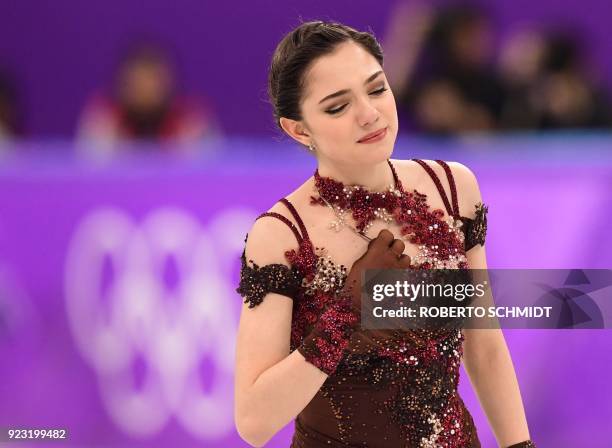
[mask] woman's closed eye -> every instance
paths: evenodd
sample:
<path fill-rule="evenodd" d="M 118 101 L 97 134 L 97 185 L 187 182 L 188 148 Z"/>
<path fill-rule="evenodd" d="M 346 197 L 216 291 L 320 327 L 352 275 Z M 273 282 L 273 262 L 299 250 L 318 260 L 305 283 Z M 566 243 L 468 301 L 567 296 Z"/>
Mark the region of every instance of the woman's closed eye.
<path fill-rule="evenodd" d="M 344 110 L 348 103 L 334 109 L 327 110 L 326 113 L 333 115 L 339 113 L 343 110 Z M 379 96 L 383 94 L 384 92 L 388 90 L 388 88 L 384 87 L 378 89 L 371 92 L 370 91 L 370 95 Z"/>

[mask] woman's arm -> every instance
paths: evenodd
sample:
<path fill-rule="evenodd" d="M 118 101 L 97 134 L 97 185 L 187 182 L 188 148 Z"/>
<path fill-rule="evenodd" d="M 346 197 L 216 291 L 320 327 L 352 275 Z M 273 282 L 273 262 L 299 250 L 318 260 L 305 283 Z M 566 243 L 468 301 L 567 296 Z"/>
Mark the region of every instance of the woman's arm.
<path fill-rule="evenodd" d="M 511 357 L 506 344 L 503 333 L 500 329 L 465 329 L 464 334 L 464 366 L 473 387 L 491 426 L 500 447 L 506 447 L 530 439 L 527 423 L 519 387 Z M 486 269 L 485 247 L 478 245 L 467 252 L 469 266 L 473 269 Z"/>
<path fill-rule="evenodd" d="M 496 437 L 499 446 L 505 447 L 528 440 L 530 437 L 520 391 L 514 368 L 502 331 L 498 329 L 465 329 L 464 334 L 464 364 L 467 374 Z M 474 205 L 482 201 L 477 181 L 473 173 L 465 166 L 458 164 L 450 164 L 456 180 L 459 194 L 461 216 L 474 217 Z M 470 269 L 487 269 L 485 246 L 477 245 L 466 253 Z"/>
<path fill-rule="evenodd" d="M 243 308 L 238 339 L 236 385 L 236 422 L 243 439 L 260 446 L 294 417 L 309 403 L 329 375 L 334 373 L 345 355 L 353 336 L 358 331 L 361 306 L 361 277 L 365 269 L 407 269 L 410 265 L 410 257 L 401 254 L 405 246 L 403 242 L 394 238 L 391 232 L 385 229 L 368 243 L 368 248 L 362 256 L 354 262 L 341 289 L 328 298 L 313 327 L 293 354 L 289 355 L 292 311 L 292 304 L 290 299 L 281 295 L 268 293 L 255 309 Z M 248 254 L 259 253 L 258 260 L 267 258 L 265 254 L 283 253 L 277 246 L 279 239 L 278 233 L 253 228 L 247 244 Z M 262 281 L 258 280 L 253 283 L 257 294 L 251 294 L 246 281 L 240 291 L 253 299 L 257 299 L 271 289 L 261 287 Z M 282 291 L 290 296 L 289 289 L 278 289 L 273 291 Z M 272 276 L 278 281 L 277 275 L 285 275 L 275 271 Z M 266 260 L 267 265 L 281 260 Z M 247 274 L 243 279 L 251 278 Z"/>
<path fill-rule="evenodd" d="M 500 447 L 506 447 L 530 439 L 529 432 L 518 383 L 511 358 L 501 330 L 470 329 L 464 331 L 465 336 L 464 349 L 464 365 L 477 396 L 491 426 Z"/>
<path fill-rule="evenodd" d="M 245 441 L 254 446 L 263 446 L 271 437 L 299 414 L 313 398 L 328 376 L 309 362 L 296 350 L 289 355 L 289 350 L 292 310 L 292 299 L 279 294 L 269 292 L 260 304 L 253 308 L 243 304 L 237 339 L 235 385 L 235 419 L 238 432 Z M 256 221 L 249 234 L 246 249 L 246 256 L 260 265 L 275 263 L 288 265 L 283 256 L 285 250 L 295 245 L 295 238 L 286 225 L 275 219 L 261 219 Z"/>
<path fill-rule="evenodd" d="M 241 319 L 237 343 L 236 374 L 235 392 L 236 396 L 235 407 L 235 416 L 238 432 L 245 441 L 254 446 L 262 446 L 275 434 L 298 415 L 313 398 L 327 378 L 326 374 L 311 364 L 296 350 L 290 354 L 278 344 L 262 349 L 258 345 L 282 336 L 276 327 L 279 323 L 272 318 L 277 314 L 273 311 L 264 319 L 246 317 Z M 269 308 L 284 308 L 277 303 L 288 299 L 271 293 L 266 299 Z M 246 310 L 242 315 L 257 314 L 260 310 Z"/>

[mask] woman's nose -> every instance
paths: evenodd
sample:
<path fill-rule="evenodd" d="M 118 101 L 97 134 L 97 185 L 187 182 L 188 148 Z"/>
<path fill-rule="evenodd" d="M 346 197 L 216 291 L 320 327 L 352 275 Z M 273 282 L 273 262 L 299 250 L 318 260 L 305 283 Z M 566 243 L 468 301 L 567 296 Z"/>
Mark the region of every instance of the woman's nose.
<path fill-rule="evenodd" d="M 359 105 L 358 120 L 360 126 L 365 127 L 374 123 L 380 118 L 380 113 L 377 108 L 373 106 L 369 99 L 360 101 Z"/>

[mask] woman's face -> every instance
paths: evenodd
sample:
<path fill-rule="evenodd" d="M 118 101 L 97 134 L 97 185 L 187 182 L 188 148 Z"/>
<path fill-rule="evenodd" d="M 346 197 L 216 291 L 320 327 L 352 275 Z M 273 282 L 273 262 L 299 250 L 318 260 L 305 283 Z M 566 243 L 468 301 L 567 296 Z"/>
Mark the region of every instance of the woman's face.
<path fill-rule="evenodd" d="M 387 159 L 391 156 L 398 129 L 398 121 L 395 99 L 380 65 L 374 57 L 358 44 L 351 41 L 340 44 L 331 54 L 318 58 L 306 74 L 301 107 L 306 144 L 313 142 L 318 158 L 323 157 L 333 162 L 345 164 L 373 164 Z M 361 141 L 366 135 L 385 129 L 387 133 L 376 141 Z"/>

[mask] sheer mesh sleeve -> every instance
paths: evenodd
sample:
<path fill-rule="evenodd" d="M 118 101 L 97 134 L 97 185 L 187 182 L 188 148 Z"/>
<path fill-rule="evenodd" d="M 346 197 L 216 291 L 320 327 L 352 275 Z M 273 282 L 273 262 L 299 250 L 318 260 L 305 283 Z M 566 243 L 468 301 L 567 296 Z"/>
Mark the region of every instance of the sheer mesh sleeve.
<path fill-rule="evenodd" d="M 236 290 L 244 299 L 244 303 L 249 303 L 249 308 L 253 308 L 261 303 L 268 293 L 275 293 L 283 295 L 293 299 L 301 284 L 302 278 L 296 269 L 287 266 L 283 264 L 270 264 L 263 266 L 259 266 L 251 260 L 247 261 L 244 250 L 241 257 L 242 265 L 241 263 L 240 283 Z"/>
<path fill-rule="evenodd" d="M 488 207 L 482 203 L 478 203 L 475 207 L 476 211 L 474 219 L 468 218 L 462 218 L 464 223 L 463 228 L 465 236 L 465 251 L 469 250 L 478 244 L 484 245 L 486 237 L 487 227 L 487 219 Z"/>

